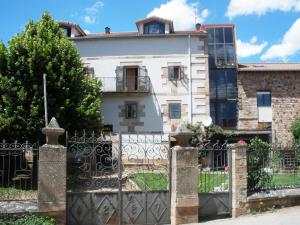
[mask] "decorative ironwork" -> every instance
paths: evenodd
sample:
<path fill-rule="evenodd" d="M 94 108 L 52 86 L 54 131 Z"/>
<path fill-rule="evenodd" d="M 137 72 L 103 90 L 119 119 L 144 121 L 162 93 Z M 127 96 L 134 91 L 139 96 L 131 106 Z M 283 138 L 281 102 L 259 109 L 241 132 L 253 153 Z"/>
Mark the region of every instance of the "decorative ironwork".
<path fill-rule="evenodd" d="M 20 143 L 16 141 L 13 143 L 7 143 L 4 139 L 0 144 L 0 185 L 1 191 L 0 200 L 14 200 L 35 199 L 37 196 L 36 189 L 37 191 L 37 181 L 38 159 L 39 143 L 30 143 L 27 141 L 24 143 Z"/>
<path fill-rule="evenodd" d="M 198 160 L 199 164 L 199 173 L 198 192 L 223 192 L 229 190 L 229 167 L 228 162 L 229 164 L 228 156 L 229 146 L 227 142 L 224 143 L 218 142 L 213 143 L 209 142 L 204 142 L 206 143 L 201 143 L 197 146 L 199 150 Z"/>
<path fill-rule="evenodd" d="M 74 192 L 94 191 L 100 198 L 91 197 L 92 200 L 91 213 L 97 215 L 94 219 L 96 224 L 115 224 L 118 220 L 120 224 L 154 224 L 150 221 L 155 221 L 155 224 L 165 224 L 167 221 L 165 216 L 169 214 L 168 207 L 168 196 L 167 192 L 168 188 L 170 174 L 169 167 L 169 136 L 161 134 L 99 134 L 83 132 L 81 134 L 77 133 L 67 138 L 69 167 L 68 172 L 68 188 Z M 69 219 L 71 224 L 78 224 L 81 220 L 80 218 L 74 219 L 74 209 L 82 211 L 85 205 L 75 201 L 69 204 L 72 215 Z M 159 191 L 164 194 L 154 196 L 148 200 L 148 193 L 152 196 L 154 191 Z M 153 197 L 158 202 L 153 202 Z M 68 195 L 73 195 L 71 191 Z"/>
<path fill-rule="evenodd" d="M 266 149 L 265 148 L 249 149 L 247 153 L 248 181 L 248 189 L 249 193 L 260 192 L 283 189 L 300 188 L 300 148 L 297 146 L 287 147 L 277 146 L 273 146 Z"/>

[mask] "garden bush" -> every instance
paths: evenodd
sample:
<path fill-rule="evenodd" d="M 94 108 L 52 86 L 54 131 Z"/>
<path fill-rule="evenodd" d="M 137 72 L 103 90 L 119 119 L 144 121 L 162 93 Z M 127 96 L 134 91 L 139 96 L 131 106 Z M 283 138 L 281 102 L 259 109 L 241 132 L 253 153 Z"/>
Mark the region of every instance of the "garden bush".
<path fill-rule="evenodd" d="M 55 222 L 53 218 L 41 216 L 33 214 L 27 214 L 29 215 L 25 215 L 25 217 L 19 219 L 13 220 L 0 220 L 0 225 L 55 225 Z"/>
<path fill-rule="evenodd" d="M 272 179 L 272 174 L 267 171 L 266 166 L 270 165 L 269 164 L 269 151 L 271 148 L 271 144 L 265 142 L 258 138 L 253 138 L 248 146 L 247 159 L 248 182 L 248 190 L 251 191 L 260 191 L 265 188 L 269 186 L 270 186 Z"/>

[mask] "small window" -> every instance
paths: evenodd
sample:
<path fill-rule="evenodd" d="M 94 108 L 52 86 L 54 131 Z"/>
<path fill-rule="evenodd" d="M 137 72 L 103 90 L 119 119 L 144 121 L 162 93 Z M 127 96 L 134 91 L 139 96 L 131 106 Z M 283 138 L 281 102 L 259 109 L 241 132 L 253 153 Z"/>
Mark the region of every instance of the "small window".
<path fill-rule="evenodd" d="M 156 22 L 152 22 L 144 24 L 144 34 L 164 34 L 165 32 L 165 25 L 164 23 Z"/>
<path fill-rule="evenodd" d="M 132 119 L 137 118 L 137 103 L 128 103 L 125 105 L 126 113 L 126 118 L 128 119 Z"/>
<path fill-rule="evenodd" d="M 260 107 L 271 107 L 271 92 L 267 91 L 263 92 L 257 92 L 257 106 Z"/>
<path fill-rule="evenodd" d="M 71 37 L 71 28 L 67 27 L 62 27 L 62 28 L 64 32 L 67 37 Z"/>
<path fill-rule="evenodd" d="M 178 66 L 169 66 L 168 69 L 169 79 L 170 81 L 179 80 L 181 79 L 181 68 Z"/>
<path fill-rule="evenodd" d="M 180 119 L 181 117 L 181 104 L 179 103 L 169 103 L 169 118 L 172 119 Z"/>

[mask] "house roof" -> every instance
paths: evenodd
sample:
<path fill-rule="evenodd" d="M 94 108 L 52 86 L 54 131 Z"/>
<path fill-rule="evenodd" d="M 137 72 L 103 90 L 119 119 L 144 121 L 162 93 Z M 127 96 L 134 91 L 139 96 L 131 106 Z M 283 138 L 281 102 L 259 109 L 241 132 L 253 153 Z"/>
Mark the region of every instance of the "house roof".
<path fill-rule="evenodd" d="M 155 16 L 151 16 L 151 17 L 146 18 L 136 21 L 137 30 L 138 28 L 139 30 L 139 25 L 142 24 L 144 24 L 155 21 L 163 23 L 165 23 L 169 24 L 170 28 L 170 33 L 173 33 L 174 31 L 173 21 L 171 20 L 170 20 L 163 18 Z"/>
<path fill-rule="evenodd" d="M 255 72 L 274 71 L 300 71 L 300 63 L 239 63 L 238 66 L 238 71 L 245 72 Z"/>
<path fill-rule="evenodd" d="M 118 38 L 138 38 L 157 37 L 168 37 L 185 36 L 189 35 L 194 36 L 205 36 L 208 34 L 204 31 L 176 31 L 175 33 L 163 34 L 140 34 L 137 32 L 113 32 L 106 34 L 108 33 L 92 33 L 85 35 L 87 36 L 82 36 L 70 38 L 72 40 L 78 40 L 95 39 L 99 39 Z"/>
<path fill-rule="evenodd" d="M 150 16 L 152 17 L 149 17 L 136 21 L 136 24 L 142 24 L 154 21 L 156 21 L 164 23 L 172 23 L 173 25 L 173 22 L 174 21 L 163 18 L 155 16 Z"/>
<path fill-rule="evenodd" d="M 86 36 L 86 34 L 82 29 L 79 24 L 69 22 L 65 21 L 58 21 L 59 24 L 64 27 L 74 27 L 82 36 Z"/>

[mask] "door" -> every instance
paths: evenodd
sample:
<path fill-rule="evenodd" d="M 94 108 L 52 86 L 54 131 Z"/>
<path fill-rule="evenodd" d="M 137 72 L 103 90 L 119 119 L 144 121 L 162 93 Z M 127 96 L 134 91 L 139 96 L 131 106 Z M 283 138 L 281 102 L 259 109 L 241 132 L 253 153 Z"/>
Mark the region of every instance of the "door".
<path fill-rule="evenodd" d="M 131 68 L 126 68 L 126 83 L 127 91 L 137 91 L 138 89 L 138 68 L 136 67 L 129 67 Z"/>

